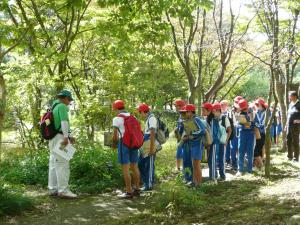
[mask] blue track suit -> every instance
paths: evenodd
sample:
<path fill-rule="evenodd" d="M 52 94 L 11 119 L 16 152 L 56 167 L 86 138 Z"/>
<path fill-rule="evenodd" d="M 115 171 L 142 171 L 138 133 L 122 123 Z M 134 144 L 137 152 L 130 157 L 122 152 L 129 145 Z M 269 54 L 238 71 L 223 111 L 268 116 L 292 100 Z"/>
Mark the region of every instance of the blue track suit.
<path fill-rule="evenodd" d="M 226 163 L 228 163 L 228 165 L 231 161 L 231 151 L 230 144 L 229 142 L 226 146 L 225 153 L 226 151 L 225 155 Z M 230 116 L 230 112 L 228 111 L 227 111 L 222 114 L 229 118 Z"/>
<path fill-rule="evenodd" d="M 218 135 L 218 130 L 219 122 L 217 119 L 213 118 L 210 124 L 213 138 L 213 142 L 211 146 L 210 147 L 208 157 L 209 174 L 209 178 L 212 180 L 216 180 L 217 176 L 216 156 L 217 153 L 219 153 L 219 149 L 220 145 Z"/>
<path fill-rule="evenodd" d="M 155 154 L 153 155 L 144 157 L 141 155 L 140 154 L 138 166 L 140 171 L 141 179 L 146 189 L 152 189 L 154 184 L 155 166 L 155 160 L 156 156 Z M 152 127 L 150 124 L 150 119 L 154 119 L 156 117 L 152 114 L 149 114 L 146 120 L 146 123 L 148 128 L 145 128 L 144 137 L 144 142 L 150 140 L 150 129 L 155 129 L 155 133 L 157 128 L 158 127 Z M 157 142 L 156 139 L 155 142 Z"/>
<path fill-rule="evenodd" d="M 225 153 L 226 149 L 224 144 L 219 144 L 218 148 L 217 149 L 216 155 L 217 165 L 219 169 L 219 175 L 222 179 L 226 179 L 225 170 Z M 216 177 L 218 177 L 217 175 Z"/>
<path fill-rule="evenodd" d="M 229 147 L 230 145 L 231 160 L 232 168 L 235 170 L 237 170 L 238 167 L 237 162 L 238 146 L 238 142 L 239 130 L 237 126 L 235 126 L 235 133 L 234 137 L 230 141 Z"/>
<path fill-rule="evenodd" d="M 176 153 L 176 159 L 178 160 L 183 159 L 183 145 L 179 146 L 177 146 Z M 182 127 L 181 123 L 182 125 L 182 121 L 181 114 L 177 122 L 177 126 L 176 127 L 180 135 L 182 135 L 183 131 Z"/>
<path fill-rule="evenodd" d="M 143 158 L 140 154 L 138 166 L 140 171 L 141 179 L 146 189 L 152 189 L 154 184 L 155 165 L 155 162 L 156 154 L 149 156 Z M 150 139 L 150 135 L 145 135 L 144 137 L 144 141 L 146 141 Z"/>
<path fill-rule="evenodd" d="M 256 114 L 255 121 L 255 125 L 259 128 L 260 136 L 261 134 L 261 139 L 256 140 L 256 143 L 254 153 L 254 157 L 263 157 L 263 149 L 265 142 L 265 123 L 266 111 L 264 110 L 265 111 L 258 110 Z"/>
<path fill-rule="evenodd" d="M 204 147 L 201 141 L 201 137 L 205 134 L 205 126 L 201 121 L 199 117 L 194 116 L 194 120 L 196 124 L 199 129 L 191 134 L 190 135 L 194 138 L 187 140 L 189 141 L 184 142 L 183 147 L 183 171 L 185 179 L 187 182 L 192 181 L 192 172 L 193 174 L 192 160 L 201 160 L 202 158 L 203 149 Z"/>
<path fill-rule="evenodd" d="M 239 163 L 238 168 L 241 173 L 245 172 L 244 163 L 246 153 L 247 155 L 248 162 L 247 167 L 247 172 L 252 173 L 253 162 L 254 146 L 255 140 L 254 130 L 254 126 L 255 122 L 250 122 L 250 117 L 249 116 L 247 112 L 241 112 L 241 115 L 245 115 L 247 122 L 251 123 L 250 127 L 246 129 L 245 125 L 239 125 L 239 133 L 240 133 L 238 145 L 239 157 Z"/>

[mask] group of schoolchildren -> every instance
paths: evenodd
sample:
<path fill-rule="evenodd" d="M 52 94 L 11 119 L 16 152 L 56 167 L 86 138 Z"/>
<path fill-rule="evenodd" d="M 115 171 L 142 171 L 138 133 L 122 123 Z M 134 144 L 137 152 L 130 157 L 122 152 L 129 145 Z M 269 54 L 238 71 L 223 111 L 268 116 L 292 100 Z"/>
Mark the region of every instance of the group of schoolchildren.
<path fill-rule="evenodd" d="M 179 118 L 174 132 L 177 139 L 176 164 L 177 170 L 183 172 L 183 176 L 187 184 L 193 187 L 198 187 L 202 181 L 201 161 L 203 161 L 203 157 L 207 157 L 209 172 L 209 179 L 213 182 L 222 181 L 226 180 L 225 166 L 230 166 L 232 170 L 237 172 L 237 177 L 246 173 L 252 173 L 253 167 L 260 168 L 263 166 L 263 152 L 265 140 L 265 119 L 271 115 L 266 115 L 268 106 L 263 99 L 259 98 L 252 103 L 248 104 L 247 100 L 238 95 L 234 100 L 233 106 L 231 109 L 228 101 L 224 101 L 212 103 L 206 102 L 201 105 L 201 116 L 196 114 L 196 106 L 192 104 L 186 104 L 184 100 L 180 99 L 175 100 L 174 104 L 179 115 Z M 127 147 L 131 144 L 125 144 L 124 139 L 128 139 L 129 131 L 129 127 L 136 123 L 136 128 L 140 129 L 137 119 L 125 110 L 125 104 L 123 100 L 118 100 L 113 103 L 112 109 L 118 114 L 113 120 L 113 128 L 114 126 L 113 139 L 114 147 L 118 146 L 118 159 L 122 167 L 126 190 L 120 197 L 131 198 L 135 196 L 139 196 L 141 191 L 145 191 L 152 190 L 154 182 L 155 160 L 156 152 L 161 149 L 161 144 L 157 141 L 158 121 L 148 105 L 143 103 L 139 105 L 137 109 L 139 114 L 145 121 L 145 126 L 143 132 L 142 142 L 135 146 Z M 278 126 L 280 121 L 278 118 L 272 125 L 271 135 L 278 141 Z M 131 168 L 134 181 L 134 189 L 132 186 L 130 172 Z M 271 113 L 276 112 L 278 116 L 277 109 L 270 109 Z M 131 136 L 137 136 L 141 134 L 131 134 Z M 140 183 L 144 184 L 140 189 Z"/>

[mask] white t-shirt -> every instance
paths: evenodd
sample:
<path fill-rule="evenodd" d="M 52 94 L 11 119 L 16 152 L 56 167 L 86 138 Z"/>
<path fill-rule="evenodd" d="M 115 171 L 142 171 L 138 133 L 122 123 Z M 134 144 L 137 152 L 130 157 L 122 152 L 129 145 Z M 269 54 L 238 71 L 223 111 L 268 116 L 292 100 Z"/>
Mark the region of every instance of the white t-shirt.
<path fill-rule="evenodd" d="M 120 117 L 116 116 L 118 117 L 114 117 L 113 120 L 113 127 L 119 128 L 117 129 L 121 132 L 118 132 L 119 138 L 123 137 L 125 132 L 124 122 L 124 118 Z M 130 113 L 119 113 L 125 116 L 130 116 Z"/>
<path fill-rule="evenodd" d="M 155 129 L 155 131 L 157 130 L 158 122 L 155 116 L 151 115 L 150 115 L 145 124 L 145 127 L 144 134 L 150 134 L 150 129 Z"/>
<path fill-rule="evenodd" d="M 230 126 L 231 128 L 230 122 L 227 116 L 225 118 L 225 125 L 226 131 Z M 219 125 L 222 125 L 222 120 L 220 117 Z"/>

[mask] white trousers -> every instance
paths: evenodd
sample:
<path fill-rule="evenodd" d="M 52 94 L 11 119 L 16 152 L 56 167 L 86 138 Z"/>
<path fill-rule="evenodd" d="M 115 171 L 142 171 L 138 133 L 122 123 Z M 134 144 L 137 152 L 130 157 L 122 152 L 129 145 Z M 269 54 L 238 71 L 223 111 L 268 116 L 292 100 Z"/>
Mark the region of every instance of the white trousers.
<path fill-rule="evenodd" d="M 62 134 L 57 134 L 54 138 L 49 141 L 50 156 L 49 163 L 48 185 L 49 191 L 53 192 L 58 191 L 58 193 L 66 192 L 69 190 L 68 185 L 70 175 L 70 171 L 69 162 L 60 156 L 53 152 L 53 149 L 57 144 L 62 142 L 64 138 Z"/>

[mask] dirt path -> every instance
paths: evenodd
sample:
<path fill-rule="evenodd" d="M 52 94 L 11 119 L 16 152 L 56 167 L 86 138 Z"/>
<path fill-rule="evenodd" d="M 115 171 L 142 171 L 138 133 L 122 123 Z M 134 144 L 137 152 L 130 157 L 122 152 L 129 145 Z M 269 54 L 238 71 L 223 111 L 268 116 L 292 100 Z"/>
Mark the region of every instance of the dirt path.
<path fill-rule="evenodd" d="M 51 198 L 45 197 L 46 202 L 39 206 L 37 210 L 20 217 L 15 217 L 7 220 L 3 223 L 0 224 L 13 224 L 48 225 L 71 224 L 75 225 L 84 224 L 108 224 L 112 221 L 117 221 L 135 214 L 139 214 L 144 207 L 144 202 L 138 199 L 130 200 L 120 200 L 117 196 L 110 194 L 103 194 L 99 195 L 82 197 L 76 200 L 66 200 L 55 198 Z"/>
<path fill-rule="evenodd" d="M 35 196 L 43 201 L 43 203 L 37 207 L 37 209 L 19 217 L 8 218 L 1 222 L 0 224 L 17 224 L 40 225 L 53 225 L 68 224 L 79 225 L 114 224 L 125 224 L 121 221 L 127 220 L 140 214 L 144 214 L 148 209 L 146 204 L 149 200 L 152 193 L 144 194 L 144 196 L 130 200 L 122 200 L 117 197 L 116 193 L 112 193 L 89 196 L 82 196 L 76 200 L 64 200 L 56 198 L 49 198 L 46 192 L 37 192 L 35 191 L 26 193 L 26 194 Z M 273 160 L 273 164 L 280 164 L 284 169 L 281 175 L 278 171 L 278 177 L 274 177 L 267 186 L 262 186 L 259 190 L 259 197 L 268 199 L 274 197 L 279 200 L 289 199 L 293 199 L 296 201 L 300 199 L 300 163 L 290 163 L 288 168 L 282 156 L 277 156 L 275 160 Z M 235 180 L 252 179 L 260 179 L 260 177 L 251 176 L 237 177 L 231 173 L 227 173 L 227 183 L 234 182 Z M 208 169 L 203 169 L 203 176 L 208 177 Z"/>
<path fill-rule="evenodd" d="M 11 218 L 0 224 L 17 224 L 44 225 L 71 224 L 75 225 L 90 224 L 109 224 L 113 221 L 117 223 L 119 221 L 121 224 L 122 219 L 135 215 L 143 213 L 147 208 L 145 201 L 152 193 L 145 193 L 139 198 L 135 198 L 132 200 L 127 200 L 119 199 L 116 193 L 109 193 L 91 196 L 83 196 L 76 200 L 65 200 L 57 198 L 48 198 L 46 192 L 39 193 L 36 191 L 25 193 L 30 196 L 34 196 L 45 199 L 44 203 L 38 206 L 38 210 L 29 213 L 24 216 Z M 227 180 L 230 181 L 237 178 L 233 174 L 227 173 Z M 203 177 L 208 177 L 208 170 L 206 167 L 203 171 Z"/>

